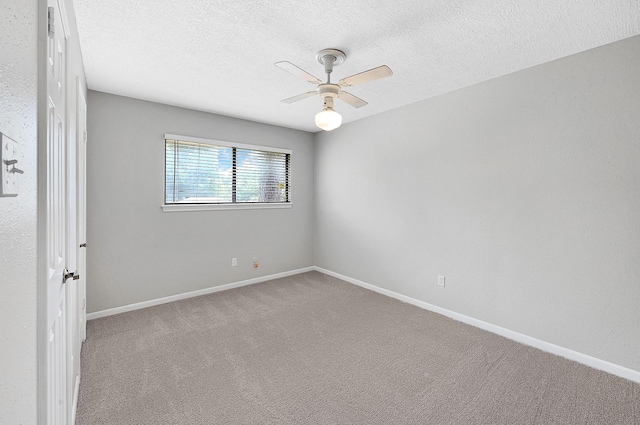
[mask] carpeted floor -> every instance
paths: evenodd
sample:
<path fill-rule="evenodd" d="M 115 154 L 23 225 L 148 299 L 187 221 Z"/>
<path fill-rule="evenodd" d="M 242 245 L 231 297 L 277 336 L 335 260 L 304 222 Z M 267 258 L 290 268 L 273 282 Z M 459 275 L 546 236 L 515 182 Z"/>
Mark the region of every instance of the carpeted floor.
<path fill-rule="evenodd" d="M 361 288 L 317 272 L 312 272 L 91 321 L 82 353 L 82 377 L 76 423 L 80 425 L 119 424 L 570 424 L 640 424 L 640 384 L 601 372 Z"/>

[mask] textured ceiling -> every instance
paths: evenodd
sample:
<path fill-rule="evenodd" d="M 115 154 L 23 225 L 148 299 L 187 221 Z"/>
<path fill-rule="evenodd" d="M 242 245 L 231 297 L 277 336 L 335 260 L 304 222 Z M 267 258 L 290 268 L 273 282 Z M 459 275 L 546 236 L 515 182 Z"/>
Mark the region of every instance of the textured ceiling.
<path fill-rule="evenodd" d="M 348 54 L 345 63 L 335 68 L 332 81 L 384 64 L 393 70 L 394 76 L 349 88 L 349 92 L 369 102 L 367 106 L 357 109 L 338 101 L 335 108 L 348 122 L 602 45 L 640 34 L 640 0 L 524 0 L 353 0 L 349 1 L 325 0 L 135 0 L 74 0 L 89 89 L 315 132 L 314 115 L 322 109 L 322 99 L 317 95 L 293 104 L 283 104 L 280 100 L 314 89 L 313 85 L 274 66 L 277 61 L 289 61 L 324 80 L 323 69 L 314 56 L 322 48 L 337 48 Z"/>

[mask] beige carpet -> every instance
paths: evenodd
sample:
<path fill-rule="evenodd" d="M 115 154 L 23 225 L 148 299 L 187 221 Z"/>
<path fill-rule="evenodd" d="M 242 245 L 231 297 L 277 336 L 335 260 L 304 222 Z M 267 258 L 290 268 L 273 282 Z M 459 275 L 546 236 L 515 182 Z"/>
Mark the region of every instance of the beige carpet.
<path fill-rule="evenodd" d="M 627 381 L 352 285 L 317 272 L 312 272 L 88 322 L 88 338 L 82 353 L 82 375 L 76 424 L 406 424 L 640 424 L 640 384 Z"/>

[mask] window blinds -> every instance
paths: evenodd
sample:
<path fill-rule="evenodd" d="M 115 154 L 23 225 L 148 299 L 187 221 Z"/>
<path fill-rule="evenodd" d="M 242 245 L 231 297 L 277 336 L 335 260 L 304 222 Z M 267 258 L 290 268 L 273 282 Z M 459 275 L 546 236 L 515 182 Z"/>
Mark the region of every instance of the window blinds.
<path fill-rule="evenodd" d="M 213 204 L 236 203 L 283 203 L 290 202 L 290 154 L 282 152 L 246 148 L 241 146 L 224 146 L 200 142 L 165 139 L 165 204 Z"/>

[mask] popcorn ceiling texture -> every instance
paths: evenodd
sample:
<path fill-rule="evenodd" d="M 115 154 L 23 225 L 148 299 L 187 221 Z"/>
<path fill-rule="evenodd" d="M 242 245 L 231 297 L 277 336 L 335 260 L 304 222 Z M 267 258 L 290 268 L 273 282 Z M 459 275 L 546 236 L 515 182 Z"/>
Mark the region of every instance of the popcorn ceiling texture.
<path fill-rule="evenodd" d="M 336 106 L 345 123 L 629 37 L 640 34 L 640 2 L 633 0 L 610 2 L 591 0 L 531 0 L 523 3 L 510 0 L 444 1 L 401 0 L 306 1 L 283 0 L 277 1 L 143 0 L 139 1 L 117 0 L 98 2 L 91 0 L 74 0 L 88 83 L 90 89 L 315 132 L 314 115 L 321 110 L 322 100 L 313 96 L 290 106 L 278 101 L 314 89 L 312 85 L 273 66 L 276 61 L 288 60 L 322 79 L 322 67 L 315 59 L 315 53 L 324 48 L 339 48 L 347 54 L 347 61 L 335 69 L 332 81 L 384 64 L 394 71 L 393 77 L 350 88 L 351 93 L 369 102 L 368 106 L 357 110 L 339 101 Z"/>

